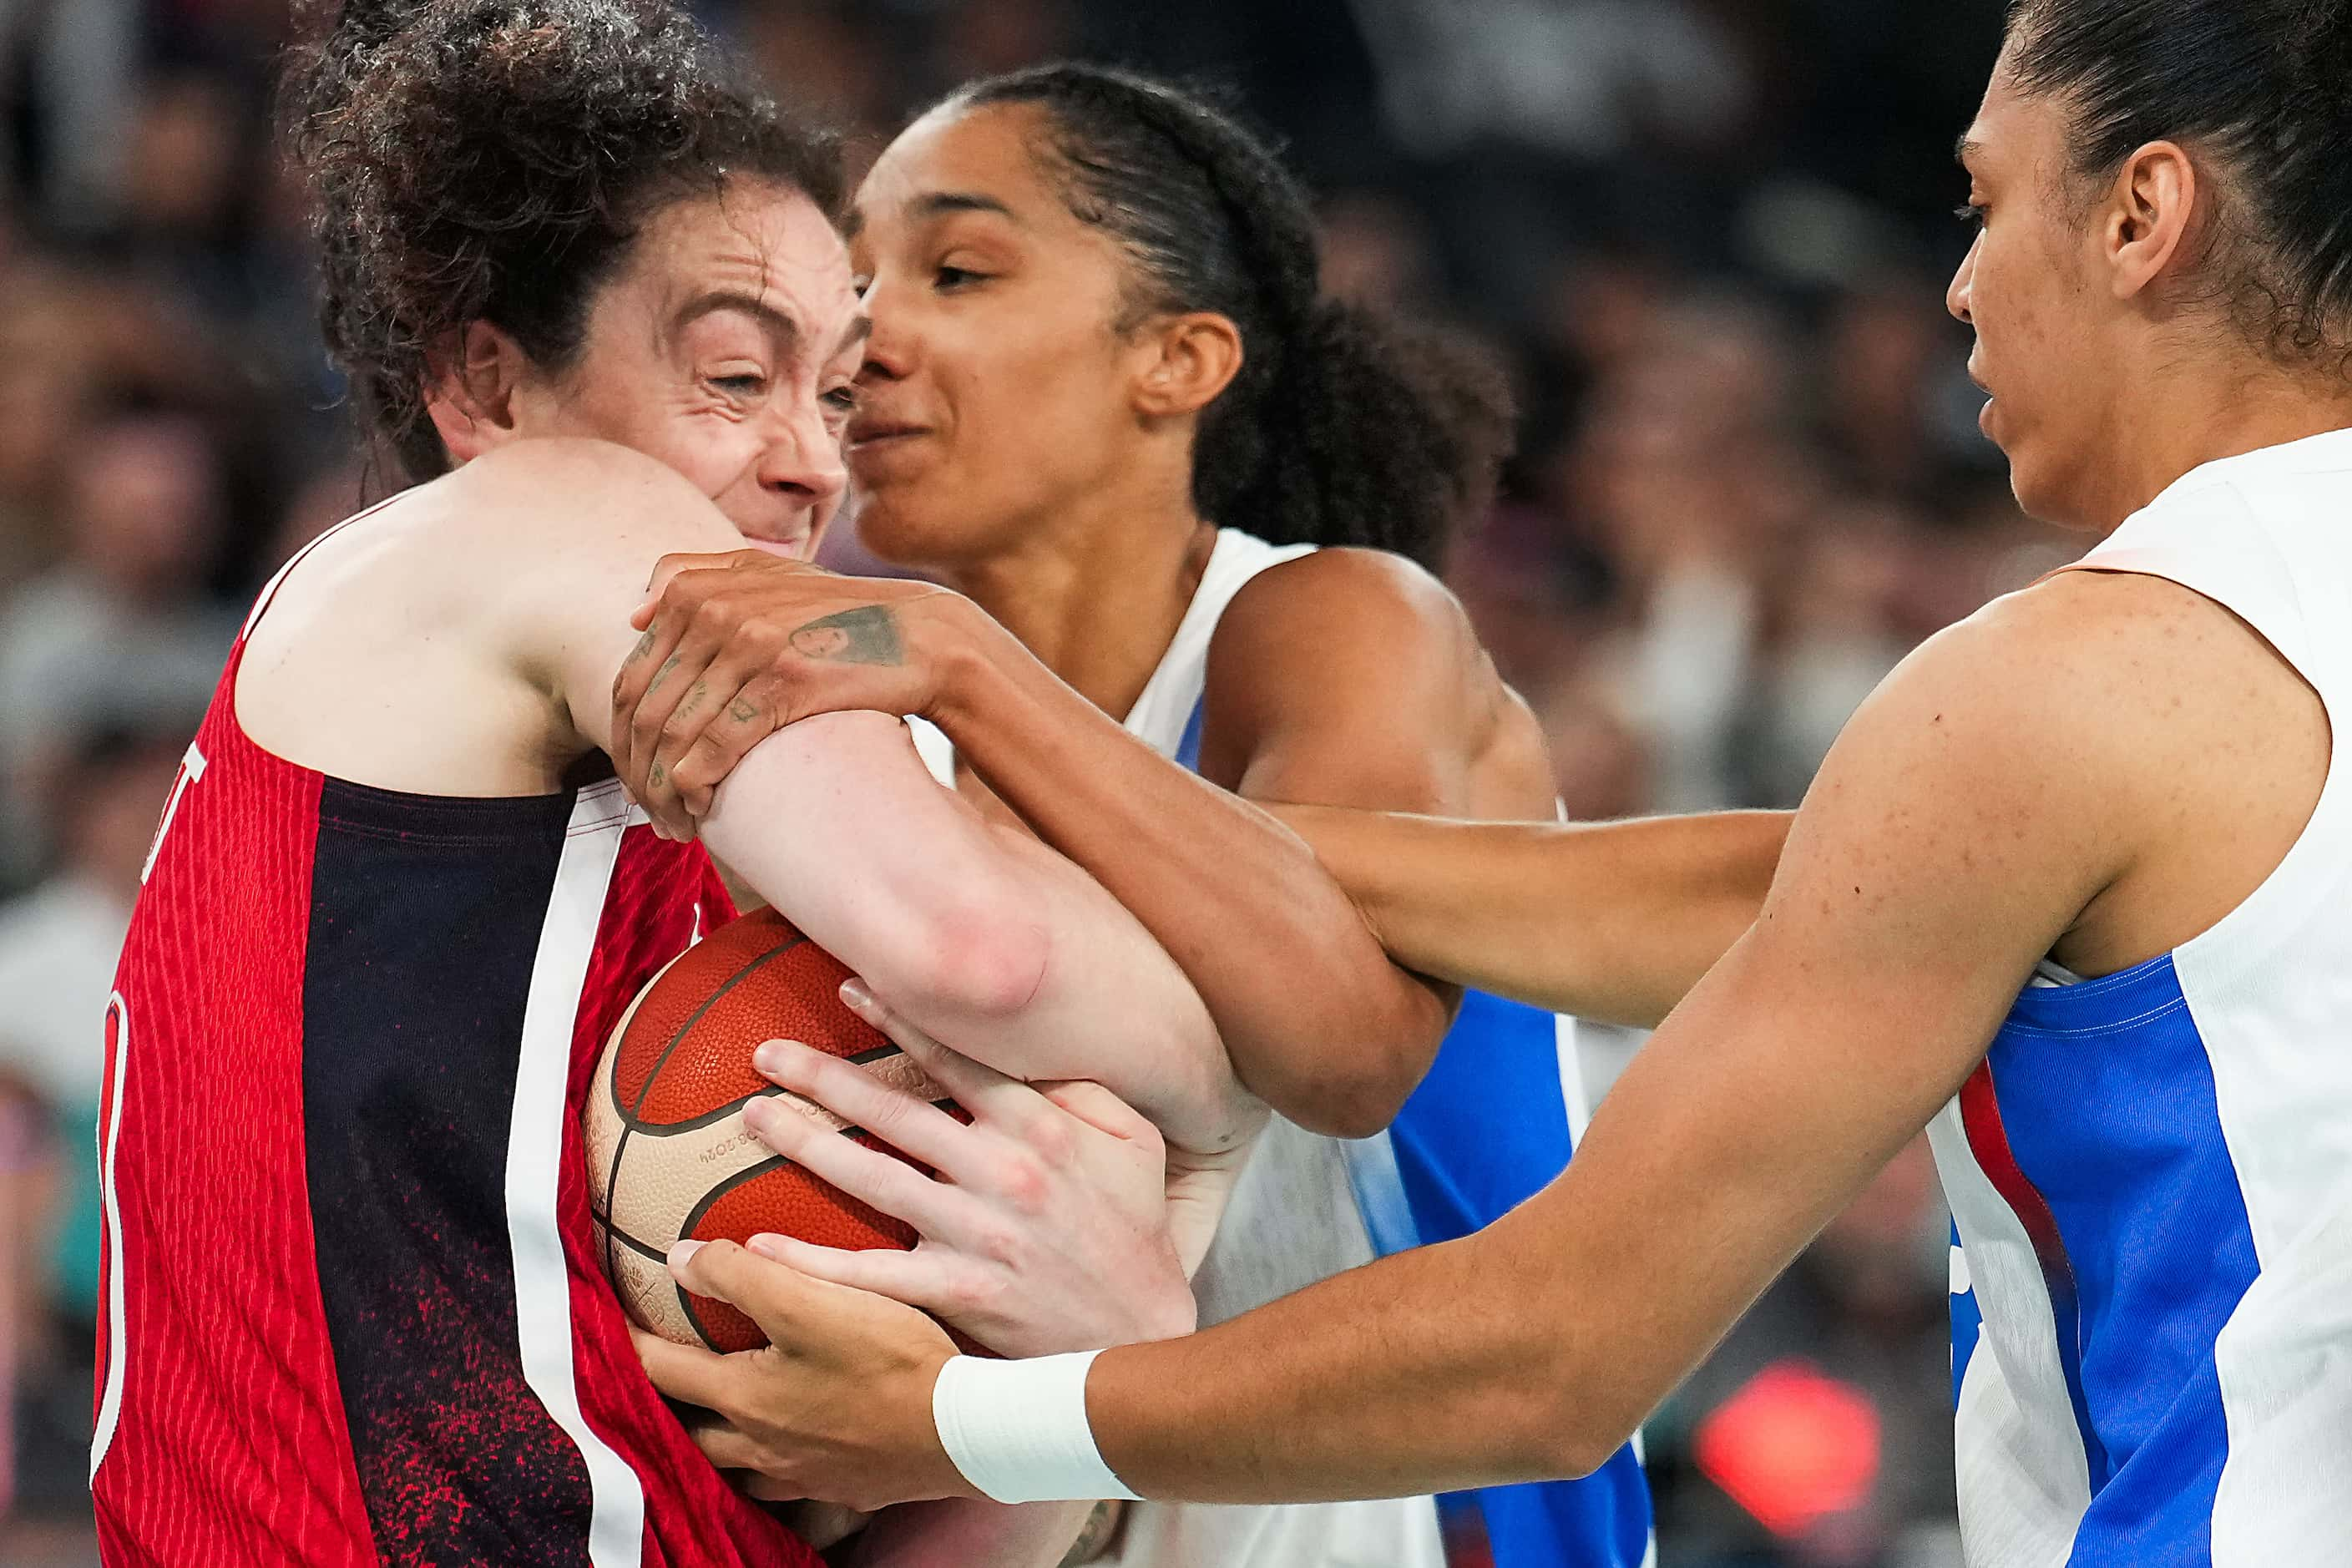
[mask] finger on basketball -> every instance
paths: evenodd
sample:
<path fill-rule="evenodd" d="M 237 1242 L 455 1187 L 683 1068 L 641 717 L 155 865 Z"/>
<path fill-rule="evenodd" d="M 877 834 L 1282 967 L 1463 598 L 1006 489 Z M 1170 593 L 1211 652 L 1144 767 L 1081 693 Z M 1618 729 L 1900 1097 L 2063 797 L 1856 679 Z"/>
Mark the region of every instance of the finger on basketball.
<path fill-rule="evenodd" d="M 765 1042 L 753 1053 L 753 1066 L 772 1082 L 908 1155 L 941 1169 L 952 1169 L 970 1134 L 961 1125 L 929 1101 L 884 1082 L 866 1068 L 790 1039 Z M 772 1121 L 791 1135 L 790 1117 L 821 1127 L 822 1121 L 770 1097 L 745 1106 L 746 1120 L 757 1133 Z"/>
<path fill-rule="evenodd" d="M 763 1144 L 832 1185 L 924 1234 L 938 1235 L 952 1219 L 941 1194 L 953 1192 L 900 1159 L 834 1131 L 805 1113 L 762 1098 L 745 1107 L 745 1123 Z"/>
<path fill-rule="evenodd" d="M 779 1235 L 764 1233 L 751 1237 L 745 1245 L 751 1250 L 820 1280 L 892 1298 L 909 1306 L 938 1312 L 945 1300 L 944 1279 L 936 1257 L 921 1247 L 908 1251 L 887 1247 L 851 1249 L 823 1247 Z"/>
<path fill-rule="evenodd" d="M 796 1342 L 809 1339 L 812 1324 L 822 1321 L 825 1311 L 824 1294 L 837 1288 L 809 1279 L 774 1261 L 753 1255 L 735 1242 L 681 1240 L 671 1247 L 667 1262 L 671 1275 L 690 1292 L 729 1304 L 751 1318 L 772 1343 Z M 708 1407 L 725 1411 L 730 1406 L 723 1401 Z"/>
<path fill-rule="evenodd" d="M 679 1345 L 633 1324 L 629 1325 L 633 1344 L 651 1383 L 667 1397 L 708 1409 L 716 1409 L 737 1381 L 735 1370 L 728 1366 L 728 1358 L 701 1348 Z"/>

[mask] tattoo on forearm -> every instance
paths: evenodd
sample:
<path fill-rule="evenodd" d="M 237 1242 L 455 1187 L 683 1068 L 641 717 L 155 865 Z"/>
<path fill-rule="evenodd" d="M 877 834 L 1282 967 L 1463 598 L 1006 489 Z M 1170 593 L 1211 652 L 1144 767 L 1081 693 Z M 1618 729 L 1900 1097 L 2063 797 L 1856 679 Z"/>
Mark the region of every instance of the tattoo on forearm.
<path fill-rule="evenodd" d="M 1101 1556 L 1109 1547 L 1120 1519 L 1119 1505 L 1114 1500 L 1104 1500 L 1096 1504 L 1078 1537 L 1062 1561 L 1061 1568 L 1079 1568 Z"/>
<path fill-rule="evenodd" d="M 895 666 L 903 662 L 903 649 L 893 612 L 885 605 L 871 605 L 843 611 L 808 623 L 791 634 L 790 644 L 802 657 L 821 660 Z"/>

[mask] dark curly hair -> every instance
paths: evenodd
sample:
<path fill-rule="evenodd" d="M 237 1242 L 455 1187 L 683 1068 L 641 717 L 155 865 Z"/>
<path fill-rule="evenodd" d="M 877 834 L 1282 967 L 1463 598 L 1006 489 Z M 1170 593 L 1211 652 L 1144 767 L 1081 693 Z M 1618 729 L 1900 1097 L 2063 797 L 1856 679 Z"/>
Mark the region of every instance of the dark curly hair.
<path fill-rule="evenodd" d="M 1437 568 L 1456 523 L 1484 508 L 1512 441 L 1512 399 L 1504 374 L 1483 352 L 1398 323 L 1322 293 L 1318 233 L 1309 200 L 1276 150 L 1209 95 L 1123 68 L 1060 62 L 981 80 L 949 96 L 944 109 L 1034 104 L 1046 113 L 1053 144 L 1045 151 L 1075 216 L 1118 237 L 1137 271 L 1125 328 L 1154 311 L 1211 310 L 1230 318 L 1242 333 L 1245 363 L 1233 384 L 1204 413 L 1194 450 L 1193 500 L 1202 517 L 1273 541 L 1385 548 Z"/>
<path fill-rule="evenodd" d="M 2227 303 L 2239 328 L 2274 357 L 2291 363 L 2352 366 L 2352 0 L 2011 0 L 2008 26 L 2011 68 L 2021 89 L 2063 99 L 2072 116 L 2075 174 L 2104 181 L 2138 147 L 2158 140 L 2175 140 L 2215 159 L 2228 179 L 2218 209 L 2221 221 L 2205 256 L 2211 293 Z"/>
<path fill-rule="evenodd" d="M 720 191 L 730 175 L 762 177 L 804 192 L 830 218 L 838 215 L 845 185 L 836 138 L 794 121 L 747 85 L 688 16 L 659 0 L 317 0 L 306 11 L 279 90 L 280 133 L 307 178 L 313 230 L 322 250 L 321 324 L 329 353 L 349 376 L 362 425 L 413 483 L 447 470 L 448 458 L 425 409 L 430 361 L 467 322 L 486 320 L 509 333 L 536 363 L 559 372 L 577 358 L 593 294 L 620 269 L 643 223 L 670 202 Z"/>

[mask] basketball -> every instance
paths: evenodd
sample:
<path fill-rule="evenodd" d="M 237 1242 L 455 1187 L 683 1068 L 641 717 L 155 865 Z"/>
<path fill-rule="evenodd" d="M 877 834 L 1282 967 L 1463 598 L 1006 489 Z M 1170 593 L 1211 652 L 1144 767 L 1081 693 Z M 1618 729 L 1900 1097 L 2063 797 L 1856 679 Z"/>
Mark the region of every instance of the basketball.
<path fill-rule="evenodd" d="M 762 1078 L 751 1060 L 759 1044 L 785 1037 L 857 1063 L 897 1087 L 937 1101 L 943 1094 L 898 1047 L 851 1012 L 837 996 L 849 970 L 771 910 L 729 921 L 671 962 L 643 988 L 619 1020 L 600 1059 L 583 1117 L 596 1242 L 623 1306 L 639 1324 L 672 1341 L 730 1352 L 759 1347 L 767 1339 L 750 1319 L 730 1306 L 682 1290 L 665 1267 L 667 1249 L 678 1239 L 741 1241 L 763 1231 L 841 1248 L 911 1247 L 913 1231 L 771 1152 L 745 1125 L 741 1110 L 755 1096 L 779 1096 L 805 1113 L 875 1147 L 888 1148 Z"/>

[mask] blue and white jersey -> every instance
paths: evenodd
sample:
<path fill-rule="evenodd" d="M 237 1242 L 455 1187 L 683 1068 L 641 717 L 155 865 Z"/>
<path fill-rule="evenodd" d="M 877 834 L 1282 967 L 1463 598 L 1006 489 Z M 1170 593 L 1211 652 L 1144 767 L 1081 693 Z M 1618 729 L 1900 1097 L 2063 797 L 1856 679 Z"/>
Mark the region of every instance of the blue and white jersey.
<path fill-rule="evenodd" d="M 1196 1282 L 1204 1322 L 1219 1321 L 1380 1256 L 1465 1235 L 1496 1218 L 1559 1173 L 1587 1115 L 1572 1050 L 1572 1021 L 1473 993 L 1426 1079 L 1386 1133 L 1361 1142 L 1322 1138 L 1277 1117 L 1258 1142 Z M 1133 1504 L 1115 1562 L 1134 1568 L 1433 1568 L 1442 1563 L 1435 1502 L 1428 1498 L 1273 1508 Z M 1629 1447 L 1593 1477 L 1571 1483 L 1494 1489 L 1475 1494 L 1499 1568 L 1636 1568 L 1651 1556 L 1650 1502 L 1637 1455 Z M 1217 624 L 1234 595 L 1260 571 L 1305 553 L 1226 529 L 1221 534 L 1193 600 L 1161 662 L 1125 721 L 1129 731 L 1190 768 L 1197 766 L 1207 652 Z"/>
<path fill-rule="evenodd" d="M 1972 1568 L 2246 1568 L 2352 1563 L 2352 431 L 2340 431 L 2207 465 L 2184 477 L 2085 558 L 2084 566 L 2169 579 L 2224 605 L 2263 636 L 2318 692 L 2335 729 L 2330 776 L 2300 839 L 2267 880 L 2221 922 L 2169 952 L 2112 976 L 2024 990 L 1972 1079 L 1929 1128 L 1958 1232 L 1954 1266 L 1958 1499 Z"/>

